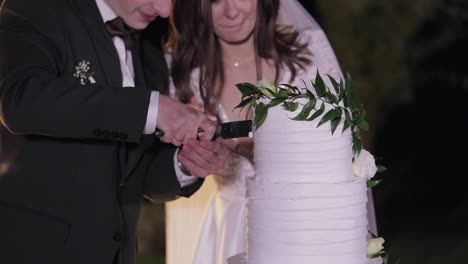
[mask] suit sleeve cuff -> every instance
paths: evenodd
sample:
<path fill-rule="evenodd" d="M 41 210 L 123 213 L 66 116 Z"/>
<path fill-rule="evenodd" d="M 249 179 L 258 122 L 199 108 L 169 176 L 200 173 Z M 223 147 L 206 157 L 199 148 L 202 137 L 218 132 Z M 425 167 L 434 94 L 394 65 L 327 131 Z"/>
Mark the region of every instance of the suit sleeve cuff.
<path fill-rule="evenodd" d="M 159 92 L 155 91 L 152 91 L 151 93 L 149 105 L 147 114 L 146 123 L 144 129 L 143 134 L 147 135 L 152 134 L 156 131 L 156 121 L 158 116 L 159 104 Z"/>
<path fill-rule="evenodd" d="M 178 152 L 176 151 L 174 155 L 174 167 L 177 178 L 180 184 L 180 187 L 183 188 L 190 185 L 196 181 L 198 177 L 189 175 L 186 175 L 181 169 L 178 164 L 177 154 Z"/>

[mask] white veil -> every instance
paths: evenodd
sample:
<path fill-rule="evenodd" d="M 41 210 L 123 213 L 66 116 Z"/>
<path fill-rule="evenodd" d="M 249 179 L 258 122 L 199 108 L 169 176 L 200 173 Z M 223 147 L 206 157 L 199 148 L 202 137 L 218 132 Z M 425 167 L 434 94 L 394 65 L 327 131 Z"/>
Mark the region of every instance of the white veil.
<path fill-rule="evenodd" d="M 306 30 L 317 30 L 324 31 L 319 24 L 301 4 L 298 0 L 280 0 L 279 22 L 282 23 L 293 26 L 294 29 L 299 32 Z M 372 193 L 370 188 L 368 194 L 368 202 L 367 206 L 368 212 L 368 230 L 377 236 L 377 227 L 375 211 Z M 333 51 L 331 44 L 328 50 Z M 335 54 L 331 54 L 331 57 L 335 57 Z M 322 36 L 326 36 L 325 32 Z M 326 42 L 329 44 L 327 38 Z M 342 72 L 340 76 L 343 76 Z"/>
<path fill-rule="evenodd" d="M 321 29 L 320 25 L 317 22 L 303 6 L 296 0 L 280 0 L 280 4 L 279 15 L 280 22 L 293 26 L 296 31 L 301 31 L 307 29 Z"/>

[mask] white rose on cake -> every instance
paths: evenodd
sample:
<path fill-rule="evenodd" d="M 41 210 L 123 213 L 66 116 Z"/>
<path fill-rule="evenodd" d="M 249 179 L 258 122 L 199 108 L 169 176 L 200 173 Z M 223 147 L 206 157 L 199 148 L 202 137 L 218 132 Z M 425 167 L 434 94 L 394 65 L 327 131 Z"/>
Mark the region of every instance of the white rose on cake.
<path fill-rule="evenodd" d="M 371 153 L 364 149 L 362 149 L 360 153 L 355 155 L 354 160 L 352 166 L 353 171 L 353 175 L 358 178 L 364 178 L 371 179 L 375 175 L 378 170 L 378 167 L 376 166 L 374 157 Z"/>
<path fill-rule="evenodd" d="M 382 237 L 378 237 L 380 238 L 376 238 L 368 240 L 367 245 L 367 256 L 370 257 L 376 256 L 378 254 L 384 249 L 383 245 L 385 241 Z"/>

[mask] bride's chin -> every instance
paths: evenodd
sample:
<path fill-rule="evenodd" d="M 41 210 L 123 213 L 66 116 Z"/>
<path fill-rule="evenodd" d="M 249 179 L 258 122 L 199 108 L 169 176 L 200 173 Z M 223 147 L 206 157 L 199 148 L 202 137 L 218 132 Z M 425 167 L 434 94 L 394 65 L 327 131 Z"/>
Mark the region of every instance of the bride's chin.
<path fill-rule="evenodd" d="M 235 37 L 232 36 L 232 35 L 226 38 L 219 37 L 220 40 L 230 45 L 238 45 L 243 44 L 247 42 L 252 38 L 254 30 L 253 30 L 245 36 Z"/>

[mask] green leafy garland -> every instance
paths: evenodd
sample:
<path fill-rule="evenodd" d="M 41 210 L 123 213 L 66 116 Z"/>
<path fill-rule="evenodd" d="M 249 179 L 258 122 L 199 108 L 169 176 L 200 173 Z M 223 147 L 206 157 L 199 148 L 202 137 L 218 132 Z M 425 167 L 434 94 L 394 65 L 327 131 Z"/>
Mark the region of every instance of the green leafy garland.
<path fill-rule="evenodd" d="M 275 84 L 264 82 L 260 82 L 256 85 L 249 83 L 239 83 L 236 86 L 242 94 L 241 102 L 234 108 L 243 108 L 251 104 L 255 109 L 255 116 L 251 127 L 257 127 L 267 118 L 269 108 L 280 105 L 287 111 L 292 112 L 296 111 L 301 103 L 295 101 L 302 98 L 307 99 L 306 103 L 302 103 L 303 107 L 299 114 L 291 119 L 299 121 L 312 121 L 322 116 L 316 127 L 318 127 L 327 122 L 331 123 L 331 133 L 334 134 L 344 115 L 343 132 L 350 128 L 352 132 L 352 146 L 354 155 L 358 155 L 361 151 L 363 147 L 360 131 L 368 131 L 368 124 L 364 117 L 366 113 L 362 104 L 358 104 L 356 99 L 351 77 L 349 73 L 347 73 L 344 81 L 342 78 L 338 81 L 331 76 L 327 75 L 334 89 L 334 94 L 331 90 L 324 82 L 318 70 L 316 76 L 311 83 L 315 90 L 315 94 L 307 88 L 304 93 L 296 86 L 285 84 L 273 85 Z M 383 180 L 368 180 L 367 185 L 370 189 L 378 184 Z M 377 165 L 378 173 L 386 170 L 385 166 Z M 325 113 L 325 104 L 333 107 Z M 267 103 L 257 101 L 262 98 L 269 99 Z"/>
<path fill-rule="evenodd" d="M 365 111 L 362 104 L 358 104 L 355 99 L 355 93 L 352 84 L 350 75 L 346 73 L 346 80 L 340 79 L 339 83 L 331 76 L 327 75 L 332 83 L 335 93 L 333 93 L 325 84 L 318 71 L 315 80 L 310 82 L 315 89 L 316 95 L 306 88 L 303 94 L 298 87 L 287 84 L 281 84 L 277 86 L 270 83 L 259 83 L 259 86 L 249 83 L 241 83 L 236 85 L 242 94 L 242 98 L 240 104 L 235 108 L 242 108 L 248 105 L 252 105 L 255 109 L 255 117 L 251 126 L 256 127 L 264 121 L 268 113 L 269 108 L 280 105 L 287 111 L 293 112 L 298 109 L 299 104 L 296 100 L 304 97 L 309 100 L 304 104 L 300 113 L 291 119 L 302 121 L 311 121 L 317 118 L 323 114 L 325 110 L 325 104 L 331 105 L 333 108 L 324 114 L 320 120 L 317 126 L 318 127 L 327 122 L 331 122 L 331 132 L 334 133 L 342 118 L 343 114 L 345 118 L 342 132 L 351 127 L 353 142 L 353 153 L 358 154 L 362 148 L 362 143 L 360 133 L 360 129 L 368 131 L 368 124 L 365 120 Z M 266 98 L 271 99 L 269 103 L 257 102 L 261 98 Z M 314 114 L 310 115 L 311 111 Z"/>

